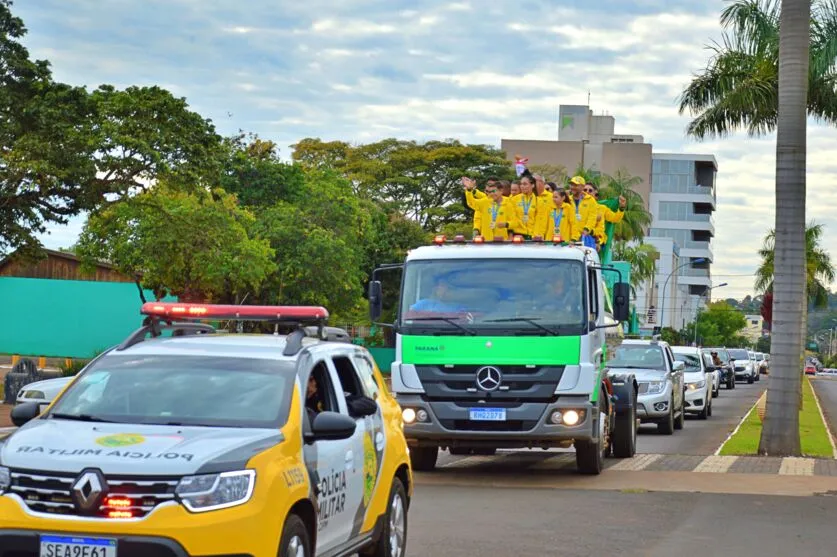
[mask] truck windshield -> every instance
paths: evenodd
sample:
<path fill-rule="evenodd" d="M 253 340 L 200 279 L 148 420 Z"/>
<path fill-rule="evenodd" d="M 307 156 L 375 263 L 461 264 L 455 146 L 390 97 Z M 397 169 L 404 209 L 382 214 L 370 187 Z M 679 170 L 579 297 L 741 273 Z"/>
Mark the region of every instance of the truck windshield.
<path fill-rule="evenodd" d="M 409 262 L 406 266 L 402 290 L 399 328 L 402 333 L 443 332 L 447 334 L 533 334 L 578 335 L 582 333 L 586 309 L 583 267 L 580 261 L 536 259 L 458 259 Z"/>
<path fill-rule="evenodd" d="M 174 355 L 158 356 L 108 356 L 99 360 L 78 377 L 52 408 L 48 417 L 58 419 L 136 424 L 159 424 L 227 427 L 279 428 L 286 422 L 295 381 L 295 369 L 292 364 L 271 360 L 244 358 Z"/>
<path fill-rule="evenodd" d="M 659 346 L 638 344 L 635 345 L 625 344 L 618 347 L 611 353 L 611 357 L 607 364 L 611 368 L 647 369 L 652 370 L 666 371 L 666 368 L 663 351 Z"/>

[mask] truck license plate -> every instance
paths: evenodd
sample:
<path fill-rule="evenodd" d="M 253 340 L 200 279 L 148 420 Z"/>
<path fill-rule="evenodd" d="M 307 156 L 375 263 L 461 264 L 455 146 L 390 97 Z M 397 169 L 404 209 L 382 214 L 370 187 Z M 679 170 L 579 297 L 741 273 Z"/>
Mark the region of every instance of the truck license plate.
<path fill-rule="evenodd" d="M 470 419 L 474 421 L 506 421 L 506 408 L 472 408 L 470 411 Z"/>
<path fill-rule="evenodd" d="M 43 535 L 40 538 L 40 557 L 117 557 L 117 541 L 113 539 Z"/>

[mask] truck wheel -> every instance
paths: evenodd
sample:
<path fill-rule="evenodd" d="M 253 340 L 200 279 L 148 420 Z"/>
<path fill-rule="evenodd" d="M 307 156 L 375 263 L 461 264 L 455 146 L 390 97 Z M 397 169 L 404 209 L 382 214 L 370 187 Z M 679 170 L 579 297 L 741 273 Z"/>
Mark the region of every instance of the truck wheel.
<path fill-rule="evenodd" d="M 658 423 L 658 432 L 665 435 L 672 435 L 674 432 L 674 416 L 673 399 L 672 399 L 669 407 L 670 409 L 667 418 L 664 422 Z"/>
<path fill-rule="evenodd" d="M 605 435 L 601 435 L 601 426 L 597 441 L 585 440 L 577 440 L 575 444 L 577 468 L 580 473 L 588 475 L 596 475 L 600 474 L 604 466 L 604 460 L 608 445 L 605 440 Z M 600 396 L 599 405 L 600 421 L 609 419 L 602 406 L 602 401 Z"/>
<path fill-rule="evenodd" d="M 410 449 L 410 457 L 413 470 L 420 471 L 431 471 L 435 468 L 438 456 L 438 447 L 414 447 Z"/>
<path fill-rule="evenodd" d="M 308 531 L 304 523 L 300 517 L 295 514 L 290 514 L 287 518 L 284 524 L 282 536 L 279 547 L 279 557 L 309 557 L 312 555 L 311 544 Z"/>
<path fill-rule="evenodd" d="M 616 415 L 613 436 L 612 447 L 613 455 L 617 458 L 630 458 L 634 456 L 636 452 L 636 437 L 637 433 L 635 393 L 632 387 L 629 391 L 629 409 L 623 413 Z"/>
<path fill-rule="evenodd" d="M 681 403 L 680 414 L 675 420 L 674 425 L 675 430 L 683 430 L 685 423 L 685 396 Z"/>
<path fill-rule="evenodd" d="M 392 485 L 383 529 L 377 543 L 371 548 L 359 554 L 363 557 L 388 557 L 405 555 L 407 538 L 407 498 L 405 488 L 399 479 L 395 478 Z"/>

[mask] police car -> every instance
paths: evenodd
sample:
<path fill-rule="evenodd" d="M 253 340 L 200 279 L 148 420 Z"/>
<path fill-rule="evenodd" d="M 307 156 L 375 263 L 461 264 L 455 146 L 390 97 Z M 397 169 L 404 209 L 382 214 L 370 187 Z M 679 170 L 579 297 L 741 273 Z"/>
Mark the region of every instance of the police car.
<path fill-rule="evenodd" d="M 94 359 L 42 414 L 37 402 L 20 405 L 13 410 L 13 420 L 21 428 L 0 442 L 0 557 L 166 557 L 209 556 L 292 557 L 353 555 L 402 556 L 406 546 L 407 517 L 413 482 L 400 409 L 369 353 L 363 347 L 323 339 L 323 325 L 329 313 L 320 307 L 229 306 L 151 302 L 143 305 L 144 325 L 121 344 Z M 298 327 L 291 334 L 222 334 L 202 321 L 257 320 Z M 315 326 L 316 339 L 304 325 Z"/>

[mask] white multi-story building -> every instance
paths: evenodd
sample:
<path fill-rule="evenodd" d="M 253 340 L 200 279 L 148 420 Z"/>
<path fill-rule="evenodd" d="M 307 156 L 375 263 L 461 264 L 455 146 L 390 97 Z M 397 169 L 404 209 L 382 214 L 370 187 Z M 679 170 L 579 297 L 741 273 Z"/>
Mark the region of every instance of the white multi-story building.
<path fill-rule="evenodd" d="M 688 287 L 689 294 L 697 296 L 707 296 L 712 285 L 711 267 L 714 257 L 712 242 L 715 232 L 714 212 L 716 208 L 716 189 L 717 161 L 713 155 L 655 153 L 652 157 L 652 173 L 649 209 L 653 217 L 649 237 L 673 239 L 678 245 L 682 264 L 689 263 L 678 270 L 679 283 Z"/>
<path fill-rule="evenodd" d="M 641 328 L 648 329 L 669 327 L 680 331 L 694 319 L 701 302 L 700 296 L 690 294 L 690 285 L 682 281 L 684 277 L 675 272 L 683 262 L 682 251 L 674 239 L 662 237 L 646 237 L 644 242 L 655 247 L 659 253 L 654 278 L 636 289 L 636 308 Z"/>

